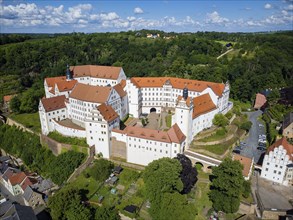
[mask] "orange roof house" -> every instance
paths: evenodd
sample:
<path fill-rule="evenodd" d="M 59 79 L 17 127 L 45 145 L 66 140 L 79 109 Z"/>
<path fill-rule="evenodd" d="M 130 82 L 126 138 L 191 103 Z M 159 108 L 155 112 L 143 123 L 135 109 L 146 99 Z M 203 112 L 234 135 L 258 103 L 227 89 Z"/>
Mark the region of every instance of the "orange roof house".
<path fill-rule="evenodd" d="M 207 113 L 216 109 L 218 108 L 216 106 L 213 102 L 209 94 L 208 93 L 197 97 L 193 98 L 193 106 L 194 104 L 193 113 L 193 119 L 203 114 Z"/>
<path fill-rule="evenodd" d="M 139 88 L 150 87 L 164 87 L 162 86 L 166 83 L 170 83 L 171 84 L 173 88 L 179 89 L 183 89 L 186 87 L 188 90 L 193 91 L 201 92 L 207 88 L 211 88 L 218 97 L 222 96 L 223 91 L 224 93 L 225 84 L 221 83 L 218 83 L 203 81 L 194 80 L 177 78 L 173 77 L 133 77 L 132 76 L 131 81 L 135 86 Z"/>
<path fill-rule="evenodd" d="M 46 112 L 48 112 L 63 108 L 67 107 L 65 105 L 65 100 L 66 98 L 63 94 L 62 96 L 58 96 L 49 98 L 43 98 L 42 97 L 41 102 Z"/>
<path fill-rule="evenodd" d="M 260 109 L 265 106 L 265 105 L 267 101 L 266 97 L 262 94 L 261 93 L 257 93 L 256 96 L 254 107 L 256 109 Z"/>
<path fill-rule="evenodd" d="M 282 137 L 282 138 L 278 140 L 268 148 L 267 153 L 268 154 L 269 152 L 274 150 L 275 148 L 280 146 L 281 144 L 283 147 L 287 152 L 287 154 L 289 158 L 289 160 L 293 161 L 293 145 L 289 144 L 286 138 L 284 137 Z"/>
<path fill-rule="evenodd" d="M 110 79 L 117 80 L 122 69 L 122 67 L 103 66 L 93 65 L 83 65 L 79 66 L 70 66 L 70 71 L 72 71 L 73 75 L 74 78 L 79 77 L 84 77 L 88 76 L 92 77 Z"/>
<path fill-rule="evenodd" d="M 111 122 L 116 119 L 119 118 L 118 114 L 116 113 L 112 107 L 113 106 L 107 105 L 104 103 L 100 105 L 97 108 L 100 113 L 107 122 Z"/>
<path fill-rule="evenodd" d="M 253 159 L 237 154 L 236 153 L 233 157 L 233 159 L 239 161 L 243 166 L 243 171 L 242 169 L 243 178 L 244 176 L 245 180 L 248 180 L 250 178 L 252 171 L 253 163 Z"/>

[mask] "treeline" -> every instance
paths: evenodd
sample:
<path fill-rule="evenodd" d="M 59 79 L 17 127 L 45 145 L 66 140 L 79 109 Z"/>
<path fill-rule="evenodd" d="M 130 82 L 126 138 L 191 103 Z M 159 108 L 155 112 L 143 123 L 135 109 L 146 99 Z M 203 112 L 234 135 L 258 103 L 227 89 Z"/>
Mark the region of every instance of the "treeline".
<path fill-rule="evenodd" d="M 81 164 L 85 157 L 83 153 L 71 151 L 66 152 L 58 156 L 54 156 L 50 150 L 42 146 L 40 143 L 39 137 L 35 135 L 28 132 L 25 132 L 14 126 L 10 126 L 3 124 L 0 127 L 0 147 L 8 153 L 13 155 L 22 159 L 25 165 L 28 166 L 31 171 L 35 171 L 43 176 L 51 178 L 53 182 L 59 185 L 66 181 L 74 170 Z"/>
<path fill-rule="evenodd" d="M 288 86 L 293 86 L 293 47 L 290 43 L 293 39 L 293 32 L 260 34 L 204 32 L 177 34 L 173 39 L 147 39 L 143 36 L 148 32 L 142 29 L 142 35 L 132 31 L 116 33 L 98 33 L 90 34 L 74 33 L 70 35 L 63 35 L 48 39 L 38 39 L 21 43 L 4 45 L 0 47 L 0 75 L 3 81 L 12 75 L 18 76 L 13 82 L 20 88 L 15 92 L 20 92 L 38 82 L 43 83 L 43 78 L 49 76 L 64 75 L 67 63 L 71 65 L 82 65 L 86 64 L 122 66 L 129 77 L 136 76 L 172 76 L 219 82 L 229 81 L 231 85 L 231 97 L 236 100 L 249 101 L 254 98 L 254 94 L 266 88 L 274 88 Z M 216 57 L 226 50 L 225 41 L 233 42 L 234 52 L 217 60 Z M 8 84 L 13 89 L 10 79 L 1 85 L 0 96 L 9 92 Z M 151 33 L 164 33 L 153 31 L 147 31 Z M 174 36 L 174 32 L 169 34 Z"/>

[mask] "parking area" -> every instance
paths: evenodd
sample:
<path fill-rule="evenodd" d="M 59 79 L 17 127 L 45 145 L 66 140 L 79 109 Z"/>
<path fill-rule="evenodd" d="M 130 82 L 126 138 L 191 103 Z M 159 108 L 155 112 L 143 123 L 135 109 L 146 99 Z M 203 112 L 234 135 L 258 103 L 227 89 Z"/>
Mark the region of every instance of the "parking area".
<path fill-rule="evenodd" d="M 258 111 L 245 113 L 247 114 L 250 121 L 252 122 L 252 126 L 250 130 L 247 138 L 241 142 L 239 146 L 235 148 L 234 152 L 250 158 L 254 158 L 255 163 L 259 164 L 261 161 L 262 157 L 261 157 L 265 152 L 265 142 L 264 142 L 266 138 L 264 135 L 266 134 L 264 125 L 259 121 L 257 119 L 262 113 L 262 111 Z"/>

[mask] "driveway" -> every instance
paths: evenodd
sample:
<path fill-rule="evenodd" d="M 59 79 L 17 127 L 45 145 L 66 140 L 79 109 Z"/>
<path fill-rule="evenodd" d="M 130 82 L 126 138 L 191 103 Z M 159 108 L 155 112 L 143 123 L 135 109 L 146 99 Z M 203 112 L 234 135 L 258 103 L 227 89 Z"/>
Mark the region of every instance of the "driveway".
<path fill-rule="evenodd" d="M 265 130 L 264 125 L 259 121 L 257 119 L 262 113 L 263 112 L 259 110 L 257 111 L 244 113 L 248 115 L 249 119 L 252 123 L 252 126 L 249 132 L 249 134 L 247 138 L 243 141 L 244 143 L 245 141 L 246 145 L 243 149 L 240 154 L 247 157 L 252 158 L 254 158 L 254 162 L 257 163 L 258 163 L 261 157 L 261 155 L 265 152 L 258 150 L 257 151 L 258 143 L 258 138 L 260 134 L 265 134 Z M 259 124 L 262 124 L 263 126 L 259 126 Z"/>

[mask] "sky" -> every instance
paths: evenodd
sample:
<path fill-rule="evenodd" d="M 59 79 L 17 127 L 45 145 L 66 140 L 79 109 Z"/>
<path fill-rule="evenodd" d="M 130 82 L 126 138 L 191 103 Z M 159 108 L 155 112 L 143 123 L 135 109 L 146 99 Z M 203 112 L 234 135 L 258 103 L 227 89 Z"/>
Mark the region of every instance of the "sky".
<path fill-rule="evenodd" d="M 273 1 L 261 0 L 241 0 L 211 1 L 207 0 L 203 1 L 196 0 L 182 1 L 169 0 L 161 1 L 152 0 L 144 1 L 125 0 L 115 1 L 106 1 L 68 0 L 64 1 L 60 0 L 0 0 L 1 7 L 0 14 L 0 33 L 61 33 L 82 32 L 86 33 L 101 32 L 115 32 L 132 30 L 151 29 L 179 32 L 215 31 L 228 32 L 251 32 L 268 31 L 293 30 L 293 0 L 277 0 Z"/>

